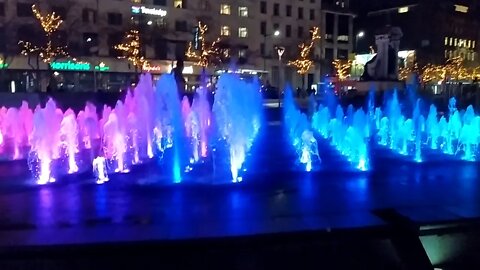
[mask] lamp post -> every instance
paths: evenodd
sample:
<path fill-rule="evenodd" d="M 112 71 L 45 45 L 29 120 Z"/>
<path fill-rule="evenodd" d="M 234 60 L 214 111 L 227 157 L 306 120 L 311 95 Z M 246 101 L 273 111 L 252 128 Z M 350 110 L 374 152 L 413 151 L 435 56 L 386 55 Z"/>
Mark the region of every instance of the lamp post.
<path fill-rule="evenodd" d="M 355 54 L 358 54 L 358 43 L 359 39 L 363 38 L 365 36 L 365 32 L 363 31 L 361 31 L 357 33 L 355 37 Z M 357 74 L 357 65 L 355 62 L 354 69 L 354 73 L 356 77 Z"/>
<path fill-rule="evenodd" d="M 358 48 L 358 43 L 359 39 L 363 38 L 365 36 L 365 32 L 364 31 L 360 31 L 360 32 L 356 34 L 355 41 L 355 52 L 357 52 Z"/>
<path fill-rule="evenodd" d="M 278 73 L 279 71 L 279 78 L 278 97 L 278 107 L 282 106 L 281 105 L 281 94 L 283 85 L 282 81 L 283 83 L 282 68 L 283 70 L 282 61 L 282 57 L 285 52 L 285 47 L 277 46 L 275 48 L 277 52 L 278 56 L 279 64 Z"/>
<path fill-rule="evenodd" d="M 264 33 L 263 35 L 264 39 L 263 45 L 264 44 L 263 61 L 263 70 L 266 71 L 266 55 L 267 49 L 266 51 L 267 46 L 266 45 L 267 37 L 271 37 L 272 36 L 276 37 L 280 36 L 280 32 L 279 30 L 275 30 L 273 34 L 268 34 Z"/>

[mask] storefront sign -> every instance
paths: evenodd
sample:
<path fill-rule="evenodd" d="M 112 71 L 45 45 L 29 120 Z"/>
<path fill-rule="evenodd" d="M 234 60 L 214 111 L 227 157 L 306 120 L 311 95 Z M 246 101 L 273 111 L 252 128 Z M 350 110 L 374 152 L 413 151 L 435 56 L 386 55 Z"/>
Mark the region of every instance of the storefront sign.
<path fill-rule="evenodd" d="M 90 71 L 92 70 L 92 66 L 90 63 L 86 62 L 80 62 L 68 61 L 66 62 L 51 62 L 50 66 L 52 70 L 62 71 Z M 93 70 L 102 72 L 110 70 L 110 67 L 101 62 L 101 63 L 93 68 L 95 69 Z"/>
<path fill-rule="evenodd" d="M 58 70 L 77 71 L 88 71 L 92 68 L 91 67 L 90 63 L 82 62 L 76 62 L 68 61 L 66 62 L 52 62 L 50 65 L 50 67 L 54 70 Z"/>
<path fill-rule="evenodd" d="M 102 72 L 110 70 L 110 67 L 106 65 L 104 65 L 106 64 L 102 62 L 100 63 L 98 64 L 100 65 L 95 66 L 95 70 L 98 71 Z"/>
<path fill-rule="evenodd" d="M 163 9 L 151 8 L 150 8 L 143 6 L 132 6 L 131 10 L 133 14 L 141 14 L 152 15 L 157 16 L 164 17 L 167 15 L 167 11 Z"/>

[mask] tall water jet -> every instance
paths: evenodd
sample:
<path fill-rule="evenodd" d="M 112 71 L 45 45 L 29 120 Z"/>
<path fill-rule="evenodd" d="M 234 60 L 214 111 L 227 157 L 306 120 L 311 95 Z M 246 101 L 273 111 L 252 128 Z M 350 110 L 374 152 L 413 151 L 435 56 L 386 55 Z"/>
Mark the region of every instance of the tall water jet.
<path fill-rule="evenodd" d="M 173 153 L 173 160 L 172 169 L 174 183 L 180 183 L 182 180 L 182 165 L 185 161 L 185 153 L 184 149 L 185 145 L 184 130 L 184 125 L 182 121 L 182 117 L 181 106 L 177 91 L 177 84 L 173 74 L 164 74 L 158 80 L 156 88 L 156 99 L 157 113 L 156 111 L 157 122 L 161 124 L 158 128 L 161 132 L 156 134 L 161 134 L 162 138 L 160 140 L 166 139 L 167 140 L 171 140 L 172 143 L 168 143 L 166 147 L 172 147 Z"/>
<path fill-rule="evenodd" d="M 204 87 L 199 87 L 196 92 L 197 94 L 194 98 L 192 105 L 192 109 L 196 114 L 198 118 L 199 123 L 200 141 L 200 150 L 202 158 L 207 156 L 207 150 L 208 140 L 207 136 L 208 132 L 211 122 L 211 116 L 210 105 L 207 97 L 208 89 Z"/>
<path fill-rule="evenodd" d="M 299 162 L 304 165 L 307 172 L 312 170 L 313 163 L 321 161 L 318 151 L 318 145 L 313 133 L 310 129 L 310 126 L 306 115 L 302 113 L 297 109 L 290 86 L 287 86 L 285 93 L 283 110 L 285 126 L 291 142 L 299 157 Z M 312 116 L 320 124 L 321 120 L 319 116 Z"/>
<path fill-rule="evenodd" d="M 247 154 L 260 128 L 261 115 L 262 109 L 261 105 L 260 86 L 258 82 L 250 83 L 245 82 L 236 74 L 230 74 L 226 73 L 221 75 L 217 83 L 217 87 L 215 99 L 213 106 L 213 113 L 215 116 L 215 120 L 221 139 L 228 144 L 230 160 L 230 169 L 233 183 L 243 180 L 239 175 L 239 171 L 241 170 Z"/>
<path fill-rule="evenodd" d="M 68 167 L 69 165 L 68 174 L 76 173 L 79 169 L 76 160 L 76 154 L 78 151 L 78 128 L 75 115 L 73 111 L 70 109 L 65 112 L 65 115 L 61 123 L 60 133 L 61 147 L 66 150 L 66 152 L 68 159 Z"/>

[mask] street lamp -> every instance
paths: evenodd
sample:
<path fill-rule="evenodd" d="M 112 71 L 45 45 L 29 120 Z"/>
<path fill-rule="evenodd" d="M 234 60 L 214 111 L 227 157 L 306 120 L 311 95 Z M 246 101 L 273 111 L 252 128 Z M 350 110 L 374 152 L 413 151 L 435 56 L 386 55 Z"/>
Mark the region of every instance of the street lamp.
<path fill-rule="evenodd" d="M 358 32 L 355 38 L 355 52 L 357 52 L 358 48 L 358 43 L 359 39 L 363 38 L 365 36 L 365 32 L 364 31 L 360 31 L 359 34 Z"/>
<path fill-rule="evenodd" d="M 263 35 L 264 39 L 263 45 L 264 44 L 263 61 L 264 61 L 263 66 L 263 70 L 266 71 L 266 57 L 267 47 L 266 45 L 267 37 L 275 36 L 273 37 L 279 37 L 281 33 L 280 32 L 279 30 L 276 30 L 272 33 L 274 34 L 268 34 L 264 33 Z"/>

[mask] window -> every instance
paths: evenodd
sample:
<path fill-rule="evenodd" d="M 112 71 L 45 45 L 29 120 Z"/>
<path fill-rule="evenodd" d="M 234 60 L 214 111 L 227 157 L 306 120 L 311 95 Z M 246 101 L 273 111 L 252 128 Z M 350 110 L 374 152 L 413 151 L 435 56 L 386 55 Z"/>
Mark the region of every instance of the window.
<path fill-rule="evenodd" d="M 474 39 L 472 42 L 472 49 L 476 48 L 475 47 L 475 45 L 476 41 Z"/>
<path fill-rule="evenodd" d="M 2 3 L 0 3 L 0 16 L 5 16 L 5 5 L 2 1 Z"/>
<path fill-rule="evenodd" d="M 456 37 L 454 40 L 454 46 L 457 46 L 458 43 L 458 39 Z"/>
<path fill-rule="evenodd" d="M 174 7 L 177 8 L 183 9 L 187 7 L 186 6 L 184 2 L 184 0 L 174 0 Z"/>
<path fill-rule="evenodd" d="M 298 28 L 297 37 L 299 38 L 303 38 L 303 31 L 304 31 L 302 26 L 299 26 Z"/>
<path fill-rule="evenodd" d="M 470 9 L 466 6 L 460 5 L 454 5 L 455 7 L 455 11 L 463 13 L 468 13 L 468 9 Z"/>
<path fill-rule="evenodd" d="M 467 48 L 471 48 L 471 40 L 468 40 L 467 43 Z"/>
<path fill-rule="evenodd" d="M 447 46 L 448 45 L 448 41 L 449 41 L 448 37 L 445 37 L 444 45 Z"/>
<path fill-rule="evenodd" d="M 260 11 L 262 14 L 266 14 L 267 12 L 267 5 L 266 1 L 261 1 L 260 4 Z"/>
<path fill-rule="evenodd" d="M 231 10 L 230 5 L 226 4 L 221 4 L 220 9 L 220 14 L 226 15 L 230 15 L 231 14 Z"/>
<path fill-rule="evenodd" d="M 449 45 L 452 46 L 453 46 L 453 39 L 451 36 L 449 39 Z"/>
<path fill-rule="evenodd" d="M 178 20 L 176 20 L 175 23 L 175 30 L 181 32 L 188 32 L 187 22 L 183 20 L 182 21 Z"/>
<path fill-rule="evenodd" d="M 84 23 L 88 23 L 93 22 L 91 23 L 96 23 L 97 19 L 96 12 L 93 10 L 86 8 L 84 8 L 82 12 L 82 19 Z"/>
<path fill-rule="evenodd" d="M 266 35 L 266 33 L 267 23 L 264 21 L 262 21 L 260 25 L 261 25 L 260 27 L 260 31 L 262 35 Z"/>
<path fill-rule="evenodd" d="M 238 12 L 240 17 L 248 17 L 248 8 L 243 6 L 244 7 L 239 7 Z"/>
<path fill-rule="evenodd" d="M 273 15 L 275 16 L 279 16 L 279 12 L 280 6 L 278 3 L 274 3 L 273 10 Z"/>
<path fill-rule="evenodd" d="M 292 15 L 292 6 L 290 5 L 286 5 L 286 15 L 287 17 L 291 17 Z"/>
<path fill-rule="evenodd" d="M 238 32 L 238 36 L 242 38 L 246 38 L 248 35 L 248 31 L 246 27 L 239 27 Z"/>
<path fill-rule="evenodd" d="M 298 9 L 298 19 L 303 19 L 303 9 L 304 8 L 300 7 Z"/>
<path fill-rule="evenodd" d="M 222 26 L 221 29 L 221 31 L 220 35 L 223 36 L 230 36 L 230 27 L 228 26 Z"/>
<path fill-rule="evenodd" d="M 122 23 L 122 14 L 120 13 L 108 13 L 107 18 L 108 16 L 108 24 L 113 25 L 121 25 Z"/>
<path fill-rule="evenodd" d="M 17 3 L 17 16 L 20 17 L 31 17 L 33 16 L 32 7 L 31 9 L 31 4 L 25 3 Z"/>
<path fill-rule="evenodd" d="M 153 0 L 153 5 L 167 6 L 166 5 L 166 0 Z"/>
<path fill-rule="evenodd" d="M 315 10 L 314 9 L 310 9 L 310 15 L 309 13 L 310 20 L 315 20 Z"/>
<path fill-rule="evenodd" d="M 286 30 L 285 28 L 286 32 L 285 30 L 286 34 L 285 32 L 286 37 L 291 37 L 291 29 L 292 31 L 291 25 L 286 25 Z"/>

